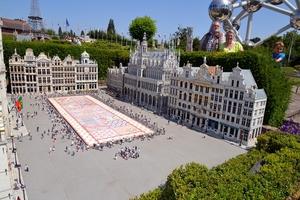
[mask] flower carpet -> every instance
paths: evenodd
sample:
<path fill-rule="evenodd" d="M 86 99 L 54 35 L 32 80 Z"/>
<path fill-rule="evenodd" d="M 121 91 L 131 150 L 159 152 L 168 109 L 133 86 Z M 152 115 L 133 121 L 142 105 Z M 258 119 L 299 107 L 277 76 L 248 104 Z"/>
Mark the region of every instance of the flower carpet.
<path fill-rule="evenodd" d="M 90 96 L 86 95 L 87 96 L 76 96 L 64 97 L 48 98 L 49 102 L 53 105 L 60 114 L 62 116 L 84 141 L 87 145 L 91 146 L 95 144 L 106 143 L 104 142 L 115 140 L 153 133 L 153 130 L 152 130 L 126 115 L 115 110 L 103 103 Z"/>

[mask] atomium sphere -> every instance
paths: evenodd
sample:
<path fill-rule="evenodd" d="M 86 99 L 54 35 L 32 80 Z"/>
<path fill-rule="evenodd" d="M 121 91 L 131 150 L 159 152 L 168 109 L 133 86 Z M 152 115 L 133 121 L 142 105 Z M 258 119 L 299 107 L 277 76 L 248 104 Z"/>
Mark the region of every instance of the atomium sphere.
<path fill-rule="evenodd" d="M 268 0 L 266 1 L 273 5 L 278 5 L 283 3 L 282 0 Z"/>
<path fill-rule="evenodd" d="M 296 29 L 299 30 L 300 30 L 300 13 L 297 9 L 293 14 L 290 19 L 291 26 Z"/>
<path fill-rule="evenodd" d="M 241 22 L 239 20 L 233 23 L 233 22 L 235 18 L 235 16 L 233 16 L 230 18 L 230 22 L 231 22 L 233 27 L 238 31 L 240 28 Z M 228 23 L 225 21 L 223 24 L 223 28 L 225 32 L 226 32 L 231 29 Z"/>
<path fill-rule="evenodd" d="M 233 7 L 231 1 L 227 0 L 213 0 L 209 6 L 208 13 L 209 11 L 209 17 L 213 20 L 219 20 L 222 22 L 225 20 L 230 18 L 232 14 L 233 10 Z"/>
<path fill-rule="evenodd" d="M 254 46 L 254 42 L 253 42 L 249 40 L 247 41 L 245 41 L 244 44 L 248 46 Z"/>
<path fill-rule="evenodd" d="M 262 0 L 244 0 L 242 1 L 247 1 L 248 3 L 244 6 L 242 7 L 245 11 L 250 12 L 256 12 L 256 11 L 260 10 L 261 6 L 262 8 L 261 2 L 262 4 Z"/>

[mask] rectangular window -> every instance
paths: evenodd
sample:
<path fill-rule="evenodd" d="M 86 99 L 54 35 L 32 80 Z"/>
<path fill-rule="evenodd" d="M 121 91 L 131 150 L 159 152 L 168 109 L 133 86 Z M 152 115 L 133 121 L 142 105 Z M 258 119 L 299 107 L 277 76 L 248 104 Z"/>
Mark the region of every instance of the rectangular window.
<path fill-rule="evenodd" d="M 222 114 L 222 119 L 225 120 L 225 114 Z"/>
<path fill-rule="evenodd" d="M 233 122 L 234 124 L 235 118 L 236 117 L 231 117 L 231 122 Z"/>
<path fill-rule="evenodd" d="M 211 101 L 214 101 L 214 94 L 211 94 Z"/>
<path fill-rule="evenodd" d="M 208 101 L 208 97 L 206 96 L 205 95 L 204 106 L 207 106 Z"/>
<path fill-rule="evenodd" d="M 236 124 L 239 124 L 240 122 L 240 118 L 236 118 Z"/>
<path fill-rule="evenodd" d="M 200 86 L 200 92 L 203 92 L 203 86 Z"/>
<path fill-rule="evenodd" d="M 219 96 L 219 101 L 221 104 L 222 100 L 222 96 Z"/>
<path fill-rule="evenodd" d="M 244 92 L 240 92 L 240 95 L 239 100 L 243 100 L 243 98 Z"/>
<path fill-rule="evenodd" d="M 212 92 L 215 92 L 215 88 L 212 88 Z"/>
<path fill-rule="evenodd" d="M 230 100 L 228 103 L 228 107 L 227 112 L 230 113 L 231 111 L 232 102 Z"/>
<path fill-rule="evenodd" d="M 253 102 L 250 102 L 249 107 L 252 108 L 253 108 Z"/>
<path fill-rule="evenodd" d="M 246 120 L 245 118 L 242 118 L 242 125 L 245 126 Z"/>
<path fill-rule="evenodd" d="M 229 97 L 232 98 L 233 98 L 233 90 L 230 90 L 230 94 Z"/>
<path fill-rule="evenodd" d="M 250 127 L 251 120 L 249 119 L 247 119 L 246 126 L 249 127 Z"/>
<path fill-rule="evenodd" d="M 238 91 L 235 91 L 235 93 L 234 98 L 237 99 L 238 99 Z"/>
<path fill-rule="evenodd" d="M 226 117 L 227 122 L 228 121 L 230 120 L 230 116 L 228 114 Z"/>
<path fill-rule="evenodd" d="M 252 110 L 248 110 L 248 116 L 252 116 Z"/>
<path fill-rule="evenodd" d="M 209 93 L 209 87 L 206 87 L 205 90 L 206 93 Z"/>
<path fill-rule="evenodd" d="M 235 114 L 236 113 L 236 109 L 237 103 L 235 102 L 234 101 L 233 106 L 232 113 Z"/>
<path fill-rule="evenodd" d="M 250 102 L 246 101 L 245 102 L 244 106 L 247 107 L 248 107 L 249 103 Z"/>
<path fill-rule="evenodd" d="M 228 89 L 225 89 L 225 97 L 228 97 Z"/>
<path fill-rule="evenodd" d="M 243 111 L 243 115 L 247 115 L 247 109 L 244 109 Z"/>

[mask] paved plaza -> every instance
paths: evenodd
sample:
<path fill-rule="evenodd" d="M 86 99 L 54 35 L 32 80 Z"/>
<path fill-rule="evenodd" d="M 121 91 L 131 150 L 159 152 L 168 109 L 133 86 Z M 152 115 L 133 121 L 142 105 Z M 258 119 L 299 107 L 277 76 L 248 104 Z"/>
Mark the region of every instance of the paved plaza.
<path fill-rule="evenodd" d="M 18 141 L 15 144 L 17 148 L 19 161 L 22 165 L 22 180 L 26 184 L 27 199 L 32 200 L 47 200 L 51 199 L 62 200 L 100 199 L 111 200 L 125 200 L 158 187 L 165 183 L 167 176 L 171 173 L 173 169 L 192 161 L 203 164 L 210 168 L 219 164 L 235 156 L 246 152 L 243 146 L 206 135 L 198 131 L 183 127 L 173 122 L 168 123 L 168 120 L 161 116 L 157 116 L 150 112 L 125 102 L 114 100 L 115 104 L 127 107 L 135 113 L 140 113 L 157 123 L 159 127 L 165 127 L 166 131 L 165 135 L 155 136 L 153 139 L 137 140 L 116 145 L 112 148 L 104 147 L 103 151 L 91 149 L 87 151 L 79 151 L 73 156 L 65 152 L 66 146 L 71 146 L 71 140 L 64 138 L 62 139 L 58 133 L 56 142 L 47 134 L 41 140 L 41 133 L 45 130 L 51 129 L 53 124 L 48 114 L 40 109 L 36 106 L 30 106 L 30 103 L 35 103 L 33 98 L 23 95 L 24 108 L 21 113 L 38 111 L 38 115 L 28 118 L 24 117 L 25 126 L 18 130 L 14 130 L 14 134 L 21 134 L 21 130 L 26 136 L 29 131 L 33 137 L 31 141 L 27 135 L 22 142 Z M 130 158 L 126 160 L 121 157 L 114 159 L 115 153 L 126 146 L 128 147 L 137 146 L 140 150 L 140 157 L 136 159 Z M 29 167 L 29 172 L 25 172 L 23 167 L 26 163 Z M 48 149 L 54 145 L 56 149 L 50 153 Z M 172 134 L 173 140 L 166 139 Z M 37 126 L 40 128 L 39 132 L 35 131 Z M 107 94 L 104 93 L 104 98 L 108 98 Z M 58 125 L 58 129 L 62 125 Z"/>

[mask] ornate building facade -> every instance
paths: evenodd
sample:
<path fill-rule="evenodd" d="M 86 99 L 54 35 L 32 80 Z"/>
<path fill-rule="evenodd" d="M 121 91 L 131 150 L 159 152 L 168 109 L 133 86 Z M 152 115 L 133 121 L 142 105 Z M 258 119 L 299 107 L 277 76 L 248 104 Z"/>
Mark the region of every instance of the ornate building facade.
<path fill-rule="evenodd" d="M 130 49 L 130 57 L 126 73 L 124 75 L 122 90 L 123 97 L 127 100 L 144 107 L 157 113 L 166 113 L 167 101 L 170 89 L 170 82 L 171 74 L 179 67 L 180 59 L 180 52 L 176 53 L 173 41 L 168 49 L 160 50 L 148 50 L 148 44 L 146 38 L 146 34 L 144 34 L 143 41 L 133 53 Z M 109 78 L 116 77 L 111 74 L 116 73 L 109 69 L 108 82 L 108 87 L 113 88 L 119 87 L 119 84 Z M 121 77 L 121 73 L 115 76 L 117 76 Z"/>
<path fill-rule="evenodd" d="M 259 89 L 250 70 L 241 69 L 238 66 L 232 69 L 232 72 L 224 72 L 220 66 L 210 67 L 206 65 L 206 59 L 200 67 L 192 67 L 189 63 L 182 68 L 178 68 L 171 78 L 171 83 L 167 114 L 180 122 L 183 121 L 188 123 L 192 126 L 196 126 L 206 131 L 214 132 L 216 134 L 220 135 L 224 138 L 246 145 L 254 145 L 257 137 L 261 132 L 267 97 L 264 89 Z"/>
<path fill-rule="evenodd" d="M 27 49 L 23 59 L 16 51 L 9 60 L 9 64 L 11 87 L 11 92 L 15 94 L 34 93 L 43 93 L 50 94 L 56 92 L 64 92 L 62 93 L 81 91 L 94 91 L 98 90 L 98 66 L 96 62 L 89 59 L 89 55 L 86 51 L 81 54 L 81 60 L 75 60 L 69 55 L 62 61 L 58 56 L 54 56 L 52 59 L 41 52 L 38 57 L 35 57 L 32 49 Z"/>

